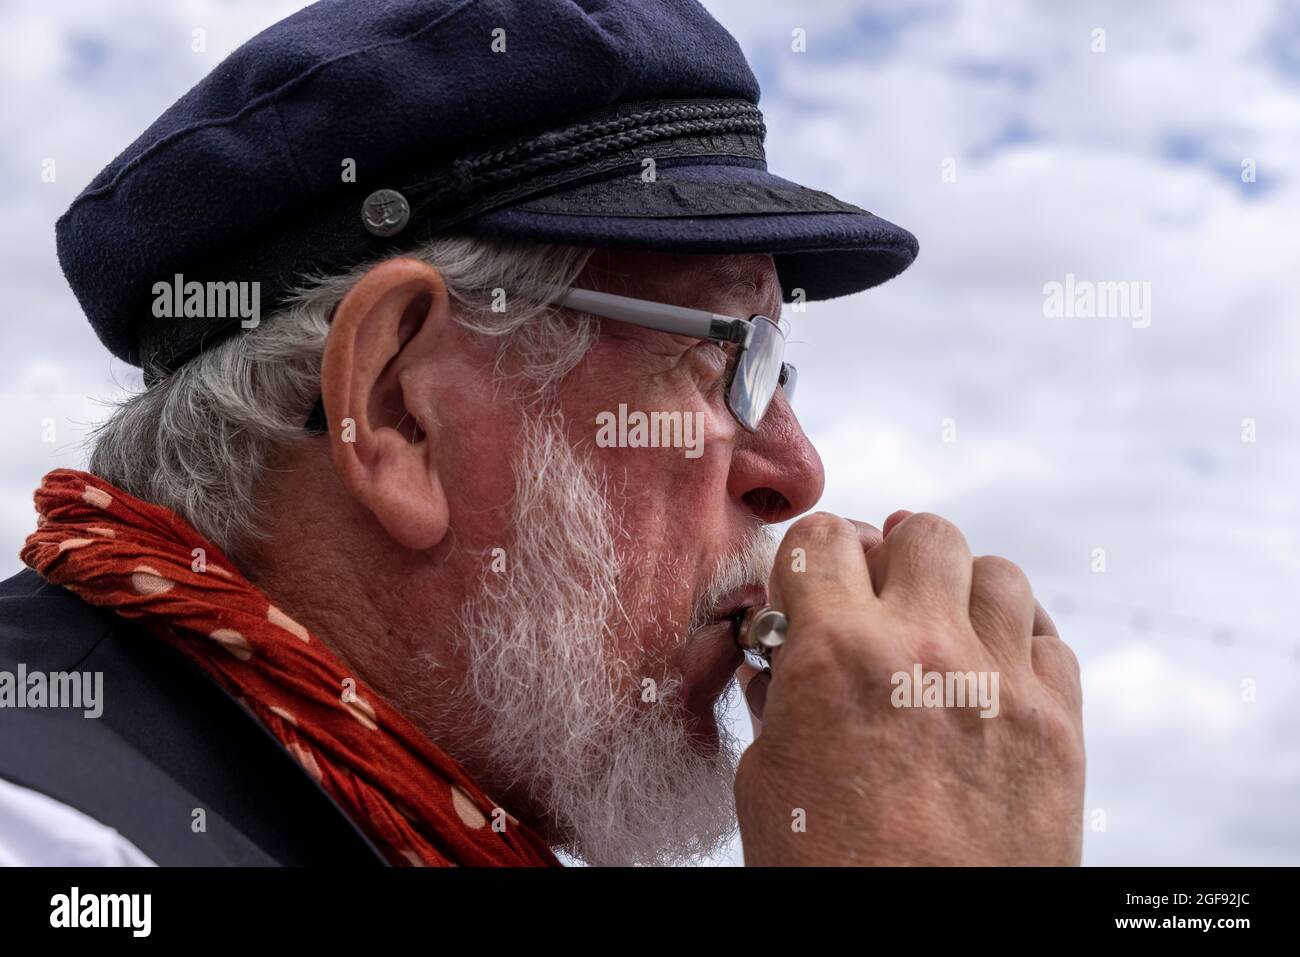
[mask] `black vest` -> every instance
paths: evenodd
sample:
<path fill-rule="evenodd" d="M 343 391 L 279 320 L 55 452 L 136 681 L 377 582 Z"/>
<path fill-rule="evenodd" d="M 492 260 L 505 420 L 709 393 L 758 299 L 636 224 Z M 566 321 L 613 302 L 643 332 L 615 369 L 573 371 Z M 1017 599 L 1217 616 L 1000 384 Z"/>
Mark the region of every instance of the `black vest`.
<path fill-rule="evenodd" d="M 159 865 L 384 865 L 372 844 L 263 726 L 193 663 L 140 627 L 86 602 L 28 569 L 0 584 L 0 669 L 16 675 L 21 662 L 28 672 L 103 672 L 101 716 L 91 719 L 81 709 L 0 707 L 0 778 L 54 798 L 117 830 Z M 206 831 L 192 830 L 199 807 L 206 813 Z"/>

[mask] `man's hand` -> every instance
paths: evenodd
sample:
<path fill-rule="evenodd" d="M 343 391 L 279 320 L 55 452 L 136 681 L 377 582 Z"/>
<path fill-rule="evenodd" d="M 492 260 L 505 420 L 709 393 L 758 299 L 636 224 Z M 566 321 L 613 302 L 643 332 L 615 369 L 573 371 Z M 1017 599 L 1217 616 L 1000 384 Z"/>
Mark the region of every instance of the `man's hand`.
<path fill-rule="evenodd" d="M 772 673 L 751 679 L 746 694 L 762 723 L 762 733 L 742 757 L 736 781 L 737 810 L 747 865 L 905 864 L 910 865 L 1074 865 L 1080 863 L 1085 760 L 1078 665 L 1016 565 L 995 556 L 973 559 L 961 531 L 936 515 L 899 512 L 887 519 L 883 535 L 872 527 L 820 512 L 795 523 L 782 542 L 769 587 L 769 601 L 791 620 L 787 642 L 774 656 Z M 975 672 L 998 691 L 996 716 L 980 717 L 981 707 L 895 707 L 914 700 L 897 673 L 913 677 L 918 664 L 922 673 Z"/>

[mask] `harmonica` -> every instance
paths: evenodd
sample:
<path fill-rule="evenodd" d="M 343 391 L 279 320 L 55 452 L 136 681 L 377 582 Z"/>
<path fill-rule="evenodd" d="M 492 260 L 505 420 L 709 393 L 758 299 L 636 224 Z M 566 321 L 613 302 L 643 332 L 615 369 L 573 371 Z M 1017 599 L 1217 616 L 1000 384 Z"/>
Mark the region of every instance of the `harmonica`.
<path fill-rule="evenodd" d="M 756 666 L 760 666 L 752 659 L 758 659 L 767 668 L 771 668 L 773 651 L 784 643 L 788 629 L 788 620 L 783 613 L 769 606 L 751 606 L 736 615 L 736 642 Z"/>

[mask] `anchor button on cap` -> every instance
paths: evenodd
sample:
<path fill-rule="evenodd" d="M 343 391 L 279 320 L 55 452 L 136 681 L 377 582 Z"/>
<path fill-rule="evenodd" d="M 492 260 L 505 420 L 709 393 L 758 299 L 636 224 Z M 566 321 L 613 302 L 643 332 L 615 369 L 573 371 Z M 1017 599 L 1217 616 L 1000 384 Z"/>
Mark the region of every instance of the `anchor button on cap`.
<path fill-rule="evenodd" d="M 368 231 L 376 236 L 389 237 L 400 233 L 410 220 L 410 207 L 405 197 L 400 192 L 390 189 L 379 189 L 367 196 L 362 205 L 362 221 Z"/>

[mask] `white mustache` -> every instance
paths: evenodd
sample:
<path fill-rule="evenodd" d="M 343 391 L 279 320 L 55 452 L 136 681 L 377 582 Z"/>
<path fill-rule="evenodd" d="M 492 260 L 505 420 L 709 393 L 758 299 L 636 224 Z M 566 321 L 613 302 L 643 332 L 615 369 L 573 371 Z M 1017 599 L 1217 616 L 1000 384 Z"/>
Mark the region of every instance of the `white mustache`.
<path fill-rule="evenodd" d="M 778 541 L 770 525 L 756 525 L 736 548 L 721 559 L 702 594 L 695 601 L 687 631 L 689 633 L 716 620 L 722 609 L 722 602 L 735 591 L 747 587 L 765 588 L 769 579 L 778 546 Z"/>

